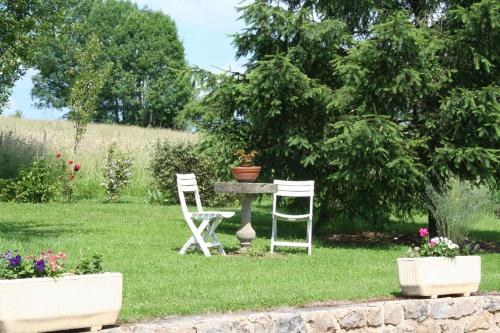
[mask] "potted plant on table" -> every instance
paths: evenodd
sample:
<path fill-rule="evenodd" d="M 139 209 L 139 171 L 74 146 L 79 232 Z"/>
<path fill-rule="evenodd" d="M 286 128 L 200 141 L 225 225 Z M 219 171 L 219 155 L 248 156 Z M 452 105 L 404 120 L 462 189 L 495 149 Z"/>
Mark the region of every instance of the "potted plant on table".
<path fill-rule="evenodd" d="M 12 333 L 21 332 L 25 333 L 83 328 L 88 328 L 92 331 L 97 331 L 104 325 L 115 324 L 122 304 L 122 284 L 123 279 L 121 273 L 102 273 L 101 256 L 96 254 L 89 258 L 83 256 L 72 272 L 66 270 L 64 263 L 67 255 L 49 250 L 36 256 L 31 255 L 23 256 L 16 251 L 0 253 L 0 333 L 8 332 Z"/>
<path fill-rule="evenodd" d="M 440 295 L 456 294 L 467 295 L 478 290 L 481 278 L 481 256 L 471 254 L 479 249 L 466 238 L 472 225 L 478 221 L 481 216 L 492 210 L 491 197 L 486 189 L 474 186 L 468 182 L 451 178 L 446 185 L 441 184 L 438 189 L 429 184 L 426 186 L 425 203 L 427 207 L 436 220 L 437 224 L 438 237 L 430 238 L 427 228 L 421 228 L 419 232 L 422 242 L 420 246 L 409 248 L 408 258 L 398 258 L 397 265 L 399 282 L 402 292 L 407 295 L 424 296 L 435 298 Z"/>
<path fill-rule="evenodd" d="M 238 149 L 235 153 L 238 159 L 238 166 L 231 168 L 232 176 L 239 182 L 254 182 L 260 173 L 261 167 L 255 165 L 254 161 L 257 154 L 255 150 L 248 152 L 242 149 Z"/>

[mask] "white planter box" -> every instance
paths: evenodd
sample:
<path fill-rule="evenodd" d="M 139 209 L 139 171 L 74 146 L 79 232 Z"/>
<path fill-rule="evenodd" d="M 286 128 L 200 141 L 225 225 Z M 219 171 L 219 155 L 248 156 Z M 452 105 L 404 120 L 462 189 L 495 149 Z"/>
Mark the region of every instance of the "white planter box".
<path fill-rule="evenodd" d="M 466 296 L 478 290 L 481 277 L 481 256 L 458 256 L 453 258 L 440 257 L 400 258 L 397 261 L 397 266 L 399 282 L 402 292 L 407 295 L 418 296 L 425 296 L 435 298 L 440 295 L 460 294 Z"/>
<path fill-rule="evenodd" d="M 103 325 L 115 324 L 122 304 L 122 289 L 123 279 L 121 273 L 105 273 L 101 274 L 74 275 L 57 278 L 37 278 L 10 280 L 0 280 L 0 333 L 29 333 L 78 328 L 89 328 L 94 331 L 101 329 Z"/>

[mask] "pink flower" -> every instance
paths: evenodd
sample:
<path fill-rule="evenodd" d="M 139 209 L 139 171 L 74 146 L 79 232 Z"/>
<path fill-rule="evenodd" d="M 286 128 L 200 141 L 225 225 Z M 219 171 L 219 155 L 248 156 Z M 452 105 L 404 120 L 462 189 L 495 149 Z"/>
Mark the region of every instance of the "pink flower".
<path fill-rule="evenodd" d="M 59 152 L 56 153 L 56 158 L 59 158 L 63 155 Z"/>
<path fill-rule="evenodd" d="M 425 237 L 429 235 L 429 233 L 427 228 L 420 228 L 419 231 L 420 237 Z"/>
<path fill-rule="evenodd" d="M 431 247 L 433 247 L 437 245 L 436 241 L 432 240 L 430 240 L 429 243 Z"/>
<path fill-rule="evenodd" d="M 80 170 L 80 165 L 76 164 L 74 167 L 74 171 L 76 172 Z"/>
<path fill-rule="evenodd" d="M 70 163 L 70 165 L 74 163 L 74 161 L 73 160 L 69 160 L 68 163 L 69 165 Z"/>

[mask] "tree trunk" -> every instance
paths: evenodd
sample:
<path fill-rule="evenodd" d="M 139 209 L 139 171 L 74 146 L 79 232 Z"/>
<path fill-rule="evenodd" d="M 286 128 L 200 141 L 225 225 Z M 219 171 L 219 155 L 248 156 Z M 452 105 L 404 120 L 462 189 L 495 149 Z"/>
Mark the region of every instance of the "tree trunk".
<path fill-rule="evenodd" d="M 437 235 L 437 223 L 435 218 L 433 214 L 429 211 L 428 212 L 428 229 L 430 238 L 438 236 Z"/>

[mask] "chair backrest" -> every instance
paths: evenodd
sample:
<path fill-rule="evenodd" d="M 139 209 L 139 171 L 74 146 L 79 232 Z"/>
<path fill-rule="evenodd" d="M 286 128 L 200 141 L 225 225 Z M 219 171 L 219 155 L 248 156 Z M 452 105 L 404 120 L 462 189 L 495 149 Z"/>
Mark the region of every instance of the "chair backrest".
<path fill-rule="evenodd" d="M 198 186 L 196 180 L 195 174 L 176 174 L 179 197 L 183 214 L 187 219 L 189 216 L 189 211 L 186 202 L 184 192 L 194 192 L 197 209 L 198 212 L 203 212 L 203 209 L 201 203 Z"/>
<path fill-rule="evenodd" d="M 310 207 L 309 213 L 313 214 L 312 213 L 313 208 L 314 186 L 314 181 L 294 181 L 278 180 L 274 180 L 274 184 L 278 185 L 278 190 L 273 196 L 273 211 L 276 212 L 277 198 L 278 196 L 287 197 L 310 197 Z"/>

